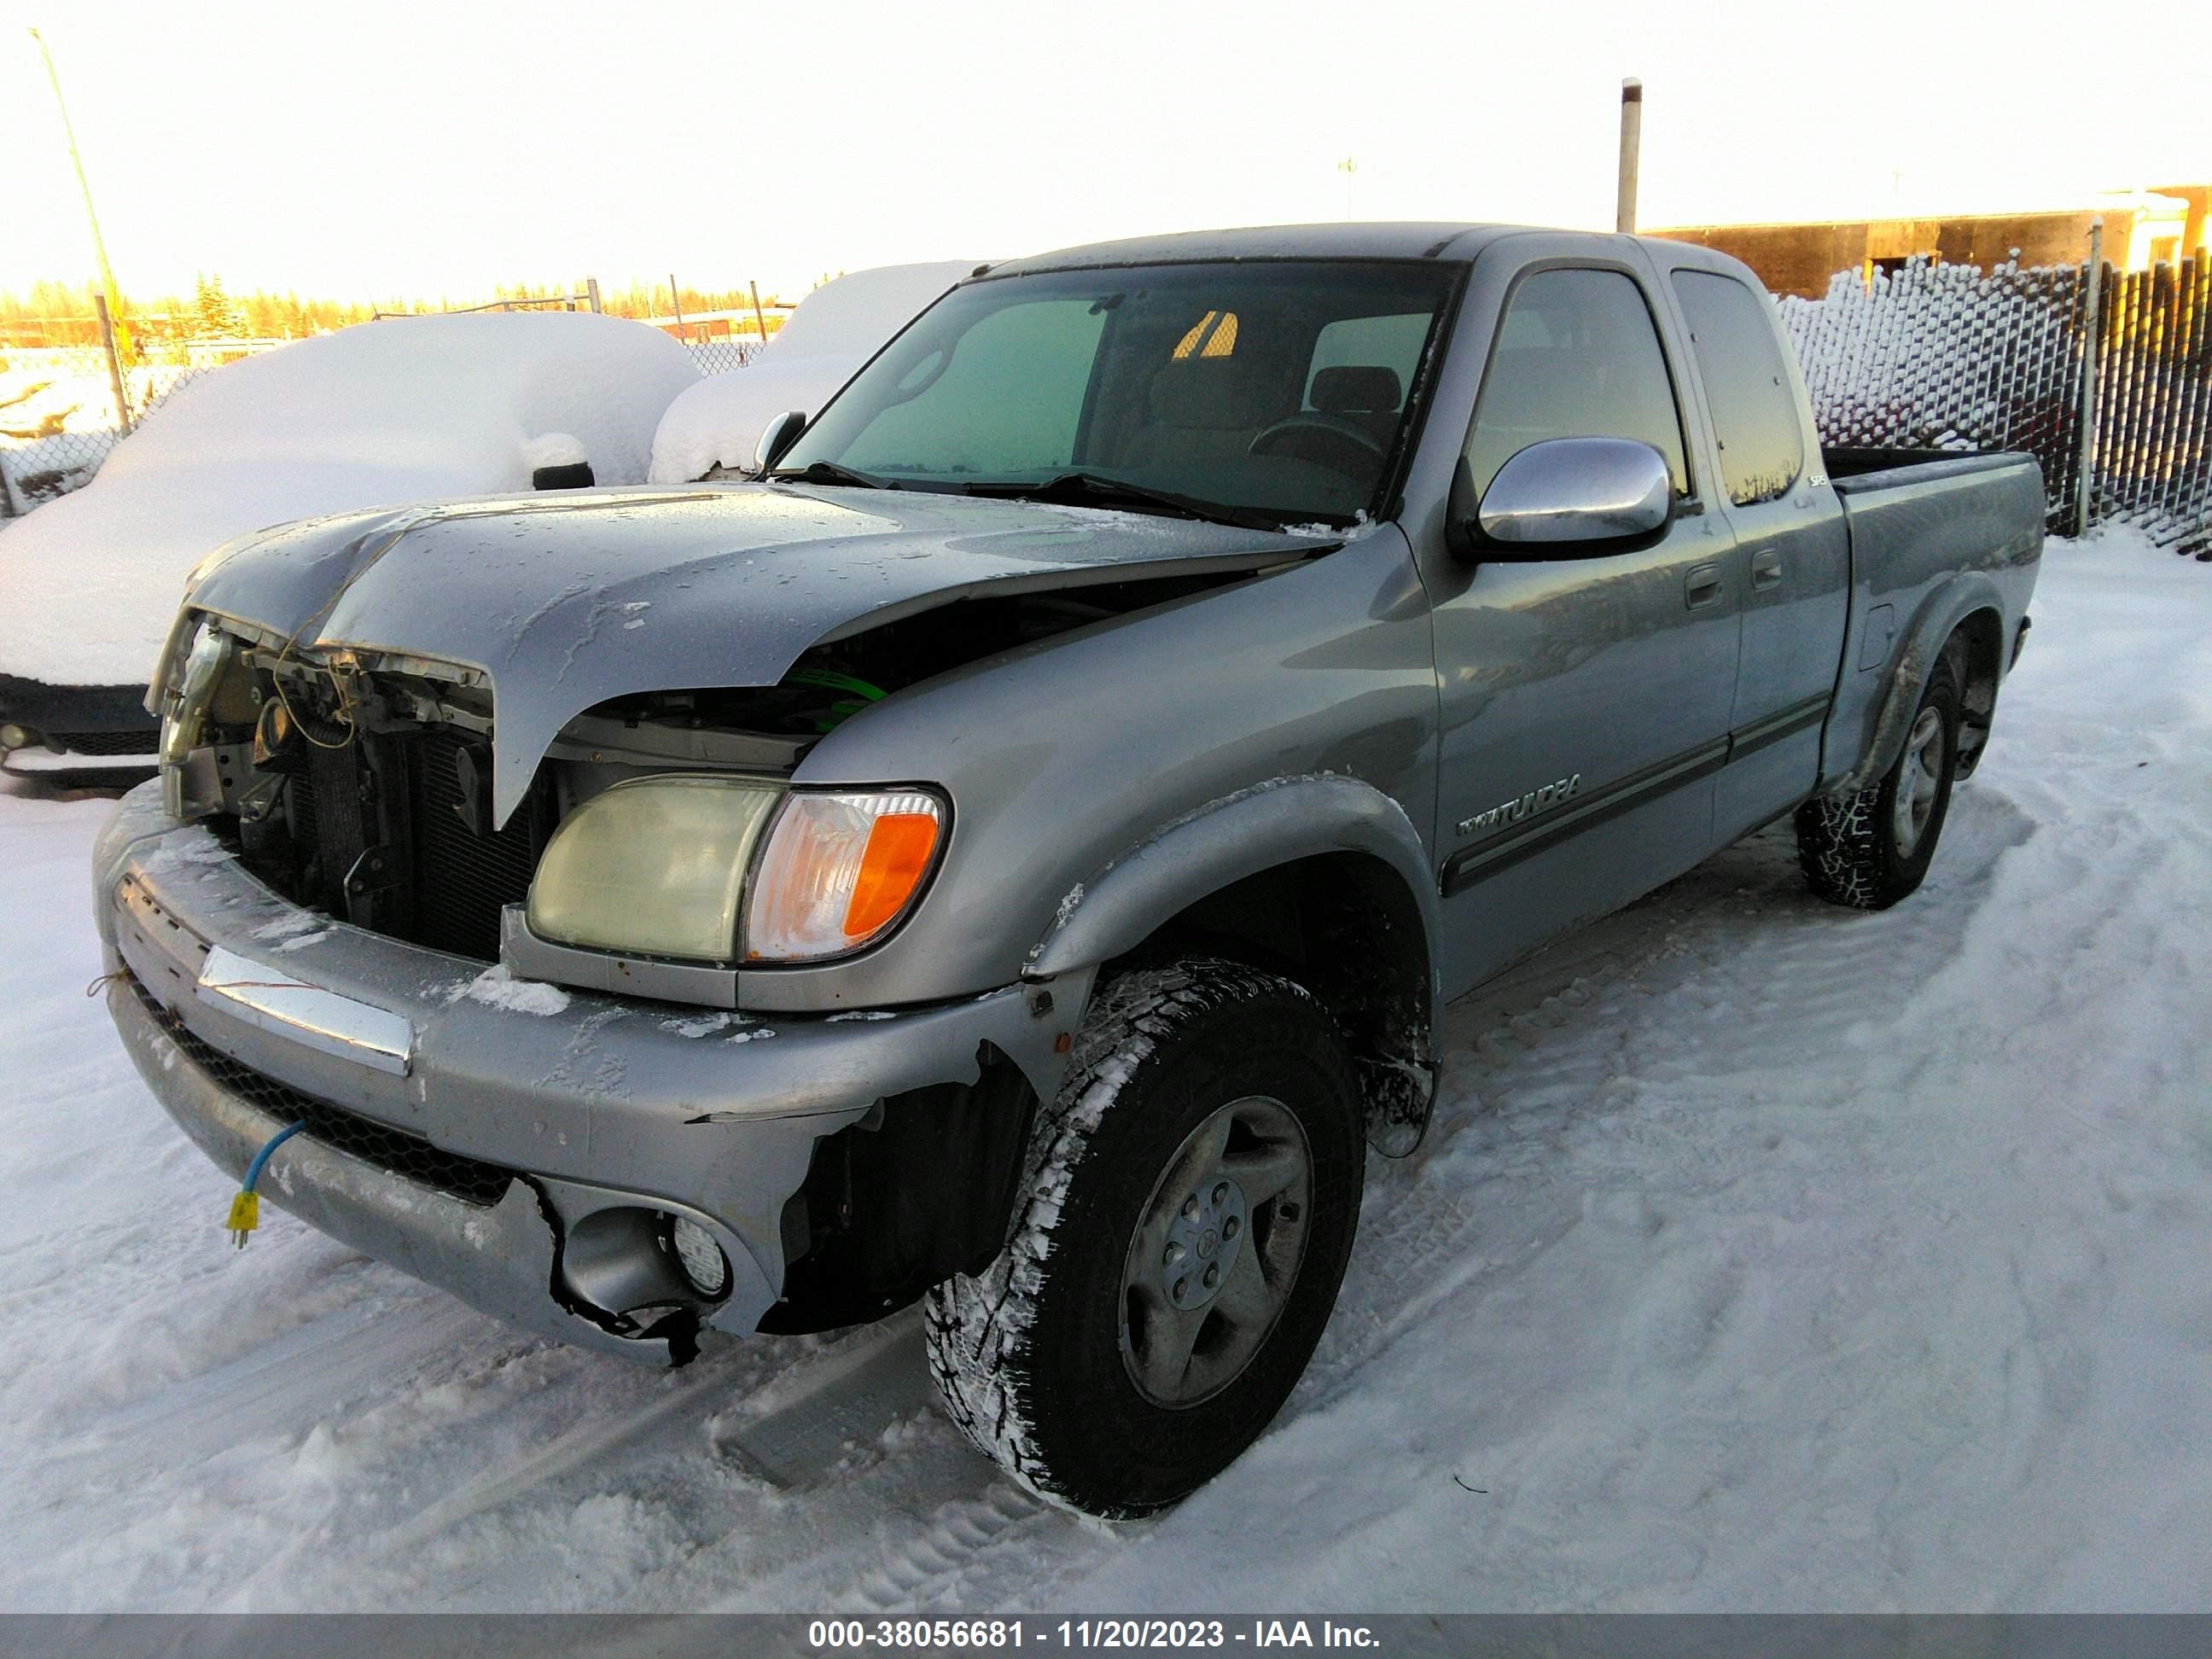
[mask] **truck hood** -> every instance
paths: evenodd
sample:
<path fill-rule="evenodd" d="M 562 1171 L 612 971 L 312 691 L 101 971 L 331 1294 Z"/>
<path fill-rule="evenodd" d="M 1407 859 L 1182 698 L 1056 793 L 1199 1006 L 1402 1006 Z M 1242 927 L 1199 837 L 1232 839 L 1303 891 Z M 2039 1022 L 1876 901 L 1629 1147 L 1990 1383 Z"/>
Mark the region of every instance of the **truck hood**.
<path fill-rule="evenodd" d="M 775 685 L 808 647 L 964 598 L 1274 564 L 1326 550 L 1337 538 L 1243 529 L 1133 513 L 955 495 L 779 484 L 750 484 L 675 490 L 605 490 L 574 495 L 494 499 L 326 517 L 258 533 L 223 548 L 195 574 L 185 607 L 256 625 L 308 647 L 405 653 L 482 671 L 495 691 L 494 809 L 502 823 L 523 797 L 548 745 L 575 716 L 611 698 L 653 690 Z M 167 684 L 179 636 L 174 634 L 154 682 Z"/>

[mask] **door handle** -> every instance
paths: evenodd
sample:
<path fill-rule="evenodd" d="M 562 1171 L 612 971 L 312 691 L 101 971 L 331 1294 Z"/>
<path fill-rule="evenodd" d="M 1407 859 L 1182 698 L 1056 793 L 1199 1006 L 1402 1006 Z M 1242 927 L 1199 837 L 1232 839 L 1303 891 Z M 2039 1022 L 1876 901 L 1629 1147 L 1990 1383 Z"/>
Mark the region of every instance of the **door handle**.
<path fill-rule="evenodd" d="M 1692 610 L 1705 608 L 1718 602 L 1723 592 L 1723 580 L 1719 566 L 1714 562 L 1694 566 L 1689 572 L 1686 580 L 1685 595 L 1686 607 Z"/>
<path fill-rule="evenodd" d="M 1778 550 L 1768 548 L 1754 553 L 1750 562 L 1751 585 L 1754 592 L 1769 590 L 1781 585 L 1784 576 L 1781 556 Z"/>

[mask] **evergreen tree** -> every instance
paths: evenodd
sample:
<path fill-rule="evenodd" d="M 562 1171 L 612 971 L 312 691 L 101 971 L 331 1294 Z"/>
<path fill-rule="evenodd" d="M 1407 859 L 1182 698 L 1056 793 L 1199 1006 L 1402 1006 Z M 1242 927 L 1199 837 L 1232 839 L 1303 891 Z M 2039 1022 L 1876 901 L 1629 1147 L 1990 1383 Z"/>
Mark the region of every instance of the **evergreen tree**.
<path fill-rule="evenodd" d="M 243 338 L 246 334 L 246 320 L 240 306 L 225 293 L 220 275 L 203 275 L 198 278 L 194 305 L 194 334 L 200 338 Z"/>

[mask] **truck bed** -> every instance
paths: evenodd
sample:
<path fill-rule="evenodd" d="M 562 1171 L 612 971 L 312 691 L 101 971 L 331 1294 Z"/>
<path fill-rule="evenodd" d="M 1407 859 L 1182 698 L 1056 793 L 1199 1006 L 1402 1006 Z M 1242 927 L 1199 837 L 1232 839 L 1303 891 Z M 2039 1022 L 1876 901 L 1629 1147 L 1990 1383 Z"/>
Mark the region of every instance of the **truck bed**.
<path fill-rule="evenodd" d="M 1889 449 L 1823 448 L 1823 460 L 1845 513 L 1851 549 L 1850 617 L 1823 767 L 1823 785 L 1833 787 L 1855 776 L 1875 775 L 1888 763 L 1893 734 L 1881 729 L 1883 709 L 1901 665 L 1942 641 L 1928 638 L 1935 615 L 1968 589 L 1983 593 L 2002 620 L 2002 647 L 2008 662 L 2042 547 L 2045 500 L 2039 464 L 2027 453 L 1969 454 Z"/>

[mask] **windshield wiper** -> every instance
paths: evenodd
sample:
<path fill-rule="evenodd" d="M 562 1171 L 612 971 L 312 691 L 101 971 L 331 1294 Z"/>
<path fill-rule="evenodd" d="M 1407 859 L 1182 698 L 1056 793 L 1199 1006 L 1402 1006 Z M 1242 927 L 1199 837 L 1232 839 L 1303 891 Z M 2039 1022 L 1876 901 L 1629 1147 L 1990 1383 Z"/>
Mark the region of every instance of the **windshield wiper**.
<path fill-rule="evenodd" d="M 768 481 L 794 481 L 825 485 L 842 485 L 872 489 L 896 489 L 901 487 L 894 482 L 876 477 L 830 461 L 816 460 L 799 469 L 775 469 L 763 475 Z"/>
<path fill-rule="evenodd" d="M 1073 470 L 1036 482 L 1002 480 L 967 483 L 969 495 L 1062 503 L 1152 507 L 1201 521 L 1258 530 L 1279 530 L 1279 520 L 1265 513 L 1222 505 L 1167 491 L 1158 490 L 1096 472 Z"/>

